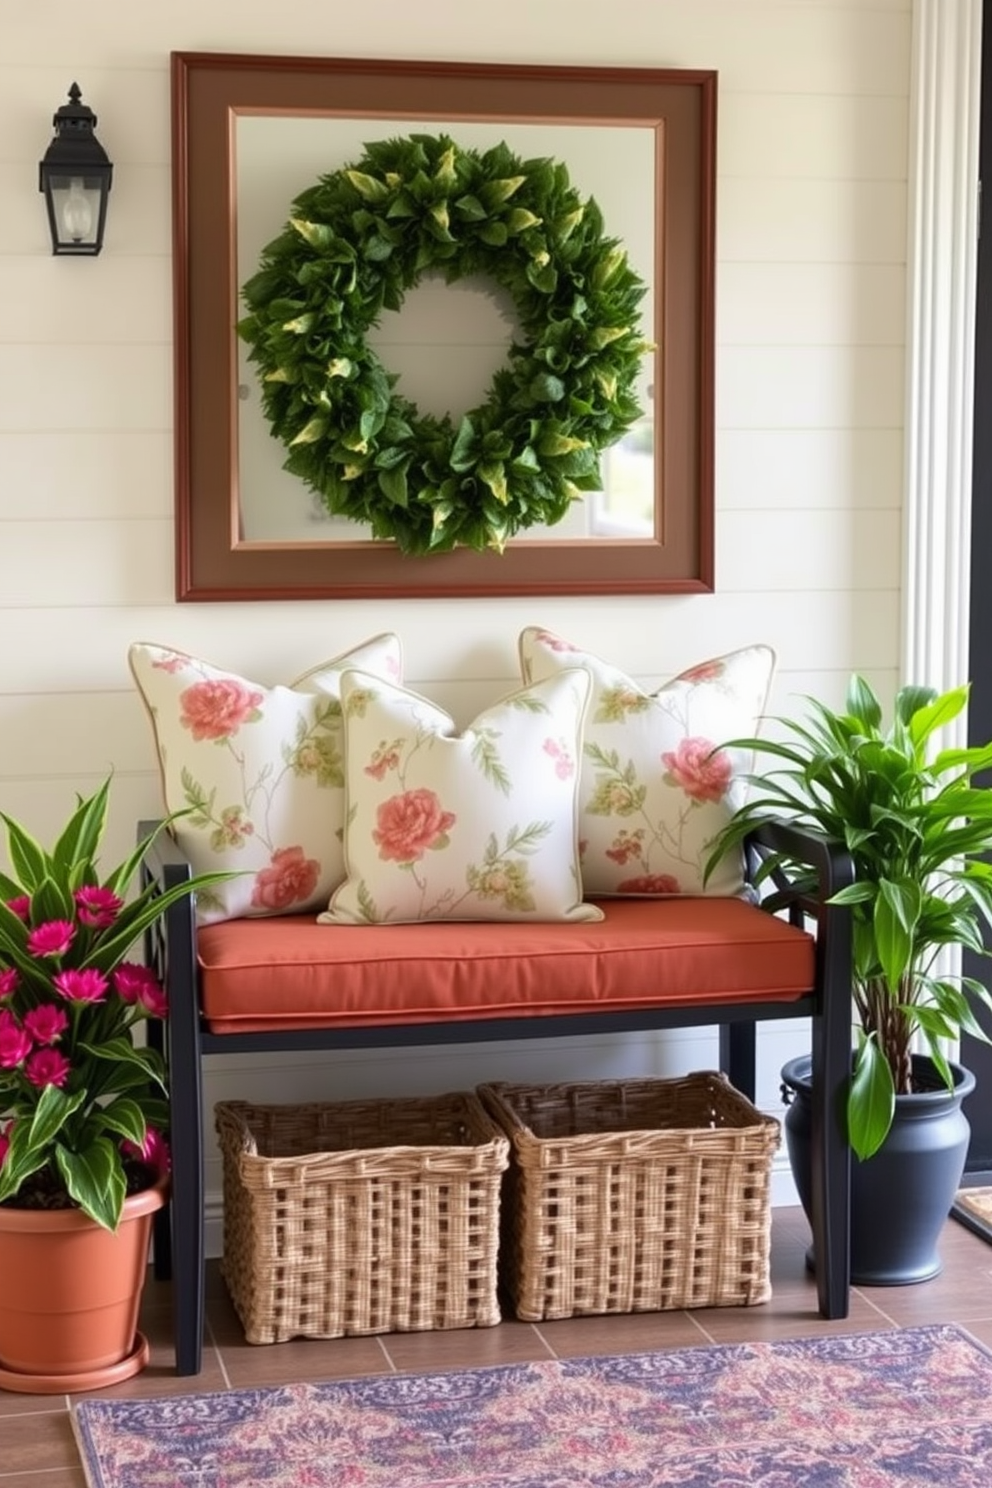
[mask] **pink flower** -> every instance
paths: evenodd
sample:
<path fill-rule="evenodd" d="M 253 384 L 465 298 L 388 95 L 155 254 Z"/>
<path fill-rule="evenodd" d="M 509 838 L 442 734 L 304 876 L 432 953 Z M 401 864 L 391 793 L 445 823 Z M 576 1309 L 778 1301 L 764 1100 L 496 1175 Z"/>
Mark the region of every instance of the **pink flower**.
<path fill-rule="evenodd" d="M 379 848 L 379 858 L 405 863 L 418 861 L 428 849 L 443 846 L 447 839 L 447 834 L 456 821 L 456 815 L 443 810 L 436 794 L 427 788 L 418 788 L 390 798 L 377 808 L 377 828 L 372 835 Z"/>
<path fill-rule="evenodd" d="M 54 1044 L 61 1035 L 68 1028 L 69 1020 L 64 1010 L 52 1003 L 43 1003 L 33 1008 L 24 1015 L 23 1025 L 36 1044 L 45 1045 Z"/>
<path fill-rule="evenodd" d="M 0 1012 L 0 1069 L 14 1069 L 24 1061 L 30 1053 L 33 1046 L 31 1037 L 21 1026 L 15 1017 L 6 1009 Z"/>
<path fill-rule="evenodd" d="M 75 929 L 71 922 L 63 920 L 54 920 L 44 922 L 29 933 L 27 940 L 27 948 L 30 955 L 41 956 L 61 957 L 69 950 L 75 935 Z"/>
<path fill-rule="evenodd" d="M 12 1121 L 0 1134 L 0 1168 L 3 1165 L 10 1147 L 10 1136 L 13 1125 Z"/>
<path fill-rule="evenodd" d="M 23 1022 L 24 1027 L 36 1044 L 43 1045 L 54 1044 L 68 1026 L 68 1018 L 63 1009 L 51 1003 L 44 1003 L 33 1008 L 24 1015 Z"/>
<path fill-rule="evenodd" d="M 156 975 L 147 965 L 123 961 L 112 973 L 113 988 L 124 1002 L 132 1005 L 142 1000 L 142 994 L 145 987 L 149 982 L 157 983 Z"/>
<path fill-rule="evenodd" d="M 20 895 L 6 902 L 8 909 L 24 922 L 27 922 L 30 912 L 31 901 L 29 896 L 25 895 Z"/>
<path fill-rule="evenodd" d="M 54 1049 L 46 1048 L 35 1051 L 26 1062 L 24 1072 L 28 1081 L 40 1089 L 52 1085 L 63 1087 L 69 1075 L 71 1067 L 68 1059 Z"/>
<path fill-rule="evenodd" d="M 112 974 L 114 989 L 124 1002 L 133 1005 L 139 1003 L 153 1016 L 164 1019 L 168 1013 L 168 1005 L 165 993 L 157 976 L 150 967 L 134 963 L 121 963 Z"/>
<path fill-rule="evenodd" d="M 243 723 L 255 721 L 259 716 L 258 705 L 262 702 L 263 693 L 249 689 L 232 679 L 216 679 L 199 682 L 184 690 L 180 697 L 182 727 L 189 729 L 195 741 L 223 740 L 236 732 Z"/>
<path fill-rule="evenodd" d="M 158 1176 L 165 1176 L 171 1169 L 171 1155 L 168 1143 L 160 1131 L 148 1125 L 143 1143 L 139 1145 L 126 1139 L 121 1144 L 121 1151 L 127 1156 L 144 1163 L 155 1171 Z"/>
<path fill-rule="evenodd" d="M 642 895 L 675 895 L 680 893 L 681 889 L 677 879 L 667 874 L 648 874 L 619 882 L 617 886 L 618 892 L 622 893 Z"/>
<path fill-rule="evenodd" d="M 1 1000 L 11 995 L 18 985 L 19 979 L 17 971 L 13 967 L 0 972 L 0 1000 Z"/>
<path fill-rule="evenodd" d="M 633 858 L 640 858 L 643 848 L 644 830 L 638 829 L 631 833 L 623 829 L 614 840 L 610 848 L 605 849 L 605 856 L 620 866 L 624 866 Z"/>
<path fill-rule="evenodd" d="M 666 780 L 677 785 L 692 799 L 698 802 L 719 802 L 724 796 L 731 781 L 733 770 L 729 755 L 715 750 L 712 742 L 704 738 L 690 737 L 681 741 L 676 751 L 663 753 L 661 759 L 667 770 Z"/>
<path fill-rule="evenodd" d="M 85 886 L 74 893 L 80 923 L 89 927 L 103 929 L 113 925 L 123 905 L 123 900 L 107 888 L 98 886 Z"/>
<path fill-rule="evenodd" d="M 85 969 L 68 969 L 52 977 L 53 984 L 65 999 L 74 1002 L 92 1004 L 105 1001 L 109 985 L 106 977 L 93 967 Z"/>
<path fill-rule="evenodd" d="M 256 875 L 251 898 L 252 906 L 278 912 L 287 909 L 295 903 L 303 902 L 312 897 L 316 889 L 320 865 L 316 860 L 306 858 L 300 846 L 279 849 L 273 853 L 270 865 Z"/>
<path fill-rule="evenodd" d="M 151 1016 L 164 1020 L 168 1017 L 169 1009 L 167 996 L 160 982 L 156 979 L 148 981 L 142 991 L 140 999 L 143 1006 Z"/>
<path fill-rule="evenodd" d="M 724 664 L 721 660 L 713 659 L 696 665 L 679 674 L 678 681 L 684 681 L 697 682 L 713 680 L 719 677 L 725 670 Z"/>
<path fill-rule="evenodd" d="M 555 741 L 549 737 L 542 744 L 543 751 L 555 760 L 555 773 L 558 779 L 567 780 L 574 774 L 575 766 L 564 740 Z"/>
<path fill-rule="evenodd" d="M 400 754 L 396 746 L 389 748 L 381 748 L 376 750 L 373 755 L 372 762 L 364 767 L 364 773 L 380 781 L 384 779 L 387 771 L 398 769 L 400 761 Z"/>

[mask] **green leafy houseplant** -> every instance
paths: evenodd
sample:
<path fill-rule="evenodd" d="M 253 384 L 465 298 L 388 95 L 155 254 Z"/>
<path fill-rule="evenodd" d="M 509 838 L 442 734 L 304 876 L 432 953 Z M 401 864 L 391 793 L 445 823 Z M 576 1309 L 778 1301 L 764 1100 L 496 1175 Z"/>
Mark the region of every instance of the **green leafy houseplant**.
<path fill-rule="evenodd" d="M 754 790 L 715 842 L 708 869 L 764 819 L 775 817 L 817 830 L 846 846 L 854 866 L 855 881 L 832 900 L 851 906 L 853 925 L 853 997 L 858 1018 L 848 1110 L 848 1138 L 859 1159 L 876 1153 L 890 1130 L 896 1097 L 913 1091 L 913 1046 L 919 1039 L 949 1090 L 955 1082 L 941 1043 L 966 1033 L 987 1039 L 975 1015 L 980 1006 L 992 1007 L 988 989 L 973 977 L 941 974 L 937 959 L 948 946 L 985 954 L 981 925 L 992 922 L 992 866 L 982 858 L 992 850 L 992 790 L 974 785 L 973 776 L 992 766 L 992 746 L 933 750 L 934 735 L 961 714 L 969 697 L 967 685 L 942 693 L 917 685 L 899 690 L 888 728 L 877 695 L 861 677 L 852 677 L 842 713 L 812 698 L 807 720 L 778 719 L 787 737 L 733 741 L 771 758 L 769 768 L 747 777 Z M 765 860 L 759 878 L 782 871 L 794 887 L 802 882 L 802 872 L 782 854 Z"/>
<path fill-rule="evenodd" d="M 0 1203 L 22 1207 L 77 1207 L 107 1229 L 116 1229 L 128 1189 L 146 1186 L 168 1169 L 166 1082 L 165 1066 L 158 1052 L 138 1044 L 134 1036 L 139 1024 L 167 1016 L 165 993 L 151 968 L 127 959 L 136 939 L 176 901 L 222 874 L 203 875 L 161 895 L 150 884 L 127 903 L 125 897 L 150 837 L 104 879 L 99 877 L 97 855 L 105 826 L 110 780 L 88 798 L 82 798 L 49 853 L 22 826 L 1 811 L 14 878 L 0 872 Z"/>

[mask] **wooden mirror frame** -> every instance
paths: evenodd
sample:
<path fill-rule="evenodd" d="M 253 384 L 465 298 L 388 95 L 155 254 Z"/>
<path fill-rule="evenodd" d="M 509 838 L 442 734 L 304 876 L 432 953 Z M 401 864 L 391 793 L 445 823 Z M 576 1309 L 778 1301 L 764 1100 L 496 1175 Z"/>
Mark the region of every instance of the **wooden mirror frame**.
<path fill-rule="evenodd" d="M 172 54 L 175 370 L 176 594 L 181 601 L 339 598 L 344 597 L 707 592 L 713 589 L 714 306 L 716 73 L 703 71 L 391 61 L 176 52 Z M 655 179 L 644 192 L 655 214 L 654 389 L 656 466 L 654 535 L 647 538 L 515 538 L 502 555 L 461 550 L 425 557 L 404 556 L 389 542 L 244 542 L 239 538 L 238 387 L 235 123 L 241 113 L 439 120 L 468 120 L 646 127 L 655 131 Z"/>

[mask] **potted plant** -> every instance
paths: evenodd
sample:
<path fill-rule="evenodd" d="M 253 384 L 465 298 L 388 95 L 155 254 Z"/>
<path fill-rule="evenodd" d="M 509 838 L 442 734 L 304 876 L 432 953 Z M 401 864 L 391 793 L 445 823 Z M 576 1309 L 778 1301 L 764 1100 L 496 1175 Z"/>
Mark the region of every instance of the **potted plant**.
<path fill-rule="evenodd" d="M 969 1132 L 960 1104 L 974 1086 L 973 1076 L 947 1058 L 946 1047 L 964 1033 L 987 1039 L 976 1012 L 992 1005 L 985 985 L 942 964 L 949 949 L 985 954 L 982 926 L 992 923 L 992 866 L 983 857 L 992 850 L 992 790 L 973 784 L 975 775 L 992 766 L 992 745 L 934 750 L 935 735 L 961 714 L 968 700 L 967 685 L 941 693 L 908 685 L 897 692 L 888 726 L 876 694 L 864 679 L 854 675 L 840 713 L 812 698 L 804 720 L 778 719 L 785 737 L 733 741 L 769 758 L 766 768 L 747 777 L 753 790 L 715 842 L 710 867 L 769 815 L 813 828 L 847 846 L 856 881 L 834 897 L 853 913 L 852 994 L 856 1016 L 846 1123 L 852 1152 L 852 1277 L 880 1284 L 922 1280 L 940 1270 L 935 1245 L 963 1171 Z M 795 1098 L 786 1117 L 786 1137 L 799 1192 L 808 1213 L 808 1058 L 786 1064 L 782 1082 Z M 780 855 L 763 863 L 758 879 L 783 874 L 794 888 L 801 880 L 801 869 Z"/>
<path fill-rule="evenodd" d="M 147 1362 L 147 1344 L 135 1331 L 152 1217 L 168 1197 L 166 1070 L 161 1055 L 135 1037 L 142 1024 L 167 1017 L 164 991 L 152 969 L 131 959 L 136 941 L 176 900 L 224 875 L 204 875 L 161 895 L 149 884 L 128 901 L 126 896 L 150 839 L 141 842 L 127 860 L 101 879 L 97 857 L 106 822 L 110 779 L 88 798 L 81 798 L 50 853 L 20 825 L 1 811 L 12 874 L 0 873 L 0 1388 L 40 1392 L 90 1388 L 128 1378 Z"/>

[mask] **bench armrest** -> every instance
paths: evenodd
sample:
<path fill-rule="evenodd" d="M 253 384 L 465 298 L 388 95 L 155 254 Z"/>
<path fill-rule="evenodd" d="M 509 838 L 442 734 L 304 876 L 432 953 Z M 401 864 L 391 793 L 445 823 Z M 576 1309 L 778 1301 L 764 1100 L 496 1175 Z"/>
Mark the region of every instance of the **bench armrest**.
<path fill-rule="evenodd" d="M 765 877 L 774 885 L 775 892 L 762 902 L 771 911 L 788 909 L 793 920 L 798 923 L 806 916 L 819 917 L 821 910 L 840 908 L 829 904 L 833 896 L 855 880 L 852 859 L 843 844 L 815 829 L 776 819 L 770 818 L 754 828 L 746 844 L 750 878 Z"/>

